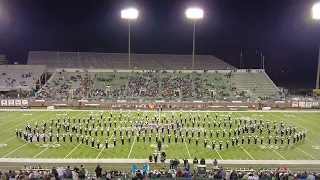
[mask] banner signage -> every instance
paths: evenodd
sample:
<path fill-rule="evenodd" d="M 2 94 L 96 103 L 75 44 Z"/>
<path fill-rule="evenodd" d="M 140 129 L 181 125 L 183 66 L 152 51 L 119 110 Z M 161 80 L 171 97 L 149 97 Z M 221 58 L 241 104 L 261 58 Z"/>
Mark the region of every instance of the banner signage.
<path fill-rule="evenodd" d="M 304 102 L 299 102 L 299 107 L 301 108 L 305 108 L 306 107 L 306 103 Z"/>
<path fill-rule="evenodd" d="M 15 100 L 15 106 L 21 106 L 21 100 Z"/>
<path fill-rule="evenodd" d="M 28 106 L 28 100 L 22 100 L 22 106 Z"/>
<path fill-rule="evenodd" d="M 314 103 L 310 102 L 306 102 L 306 108 L 312 108 L 312 104 Z"/>
<path fill-rule="evenodd" d="M 298 102 L 294 101 L 293 103 L 292 101 L 292 107 L 294 108 L 298 108 L 299 106 Z"/>
<path fill-rule="evenodd" d="M 14 102 L 16 101 L 13 100 L 8 100 L 8 106 L 14 106 L 16 104 Z"/>
<path fill-rule="evenodd" d="M 7 100 L 1 100 L 1 106 L 7 106 Z"/>

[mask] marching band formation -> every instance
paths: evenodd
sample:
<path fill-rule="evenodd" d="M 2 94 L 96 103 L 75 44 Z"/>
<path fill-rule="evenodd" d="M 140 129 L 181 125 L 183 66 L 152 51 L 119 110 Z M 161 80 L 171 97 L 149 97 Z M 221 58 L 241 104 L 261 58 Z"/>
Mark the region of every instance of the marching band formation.
<path fill-rule="evenodd" d="M 122 147 L 126 142 L 130 143 L 133 141 L 155 143 L 159 142 L 166 143 L 194 143 L 198 146 L 200 137 L 202 139 L 204 147 L 209 147 L 209 142 L 213 150 L 232 147 L 241 144 L 293 144 L 297 143 L 306 137 L 306 130 L 297 131 L 296 126 L 292 124 L 286 126 L 283 122 L 277 123 L 277 122 L 254 117 L 232 117 L 232 112 L 226 116 L 220 115 L 216 112 L 212 117 L 208 112 L 204 113 L 196 112 L 183 113 L 183 111 L 177 112 L 172 112 L 170 116 L 165 112 L 152 112 L 155 114 L 151 115 L 147 112 L 141 113 L 139 109 L 134 114 L 130 110 L 125 113 L 121 109 L 118 118 L 112 110 L 108 117 L 104 117 L 103 112 L 95 115 L 91 111 L 88 117 L 76 117 L 51 118 L 48 124 L 44 119 L 41 126 L 37 120 L 33 126 L 30 123 L 26 124 L 24 131 L 20 129 L 16 129 L 16 136 L 29 142 L 62 142 L 76 142 L 89 146 L 91 141 L 91 148 L 101 149 L 101 144 L 100 139 L 105 139 L 105 149 L 112 147 L 116 147 L 119 138 Z M 112 140 L 112 146 L 108 143 Z"/>

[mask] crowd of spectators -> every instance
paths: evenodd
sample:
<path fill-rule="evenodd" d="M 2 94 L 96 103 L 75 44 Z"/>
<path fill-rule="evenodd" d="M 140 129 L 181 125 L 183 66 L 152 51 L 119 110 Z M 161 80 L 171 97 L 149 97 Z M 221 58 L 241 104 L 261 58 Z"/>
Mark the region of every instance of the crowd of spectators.
<path fill-rule="evenodd" d="M 204 99 L 227 100 L 234 98 L 240 100 L 252 98 L 256 90 L 262 92 L 257 85 L 247 90 L 241 90 L 236 88 L 236 84 L 233 80 L 234 75 L 234 71 L 231 71 L 223 76 L 216 75 L 212 76 L 211 74 L 194 72 L 190 74 L 186 74 L 179 72 L 169 73 L 165 71 L 160 72 L 151 70 L 140 72 L 132 72 L 130 76 L 117 77 L 113 74 L 106 76 L 98 76 L 98 74 L 91 74 L 87 72 L 72 76 L 63 71 L 58 73 L 58 78 L 47 83 L 37 95 L 38 98 L 50 99 L 54 98 L 59 99 L 74 99 L 77 97 L 94 99 L 98 100 L 102 98 L 109 98 L 113 99 L 126 98 L 160 98 L 171 99 L 180 98 L 184 100 L 195 99 L 200 100 Z M 261 100 L 267 100 L 276 98 L 277 94 L 272 93 L 257 97 Z M 112 84 L 115 86 L 106 86 L 102 88 L 98 86 L 95 86 L 95 83 Z M 119 79 L 121 83 L 115 85 L 113 82 L 118 80 Z M 76 84 L 79 80 L 80 84 Z M 247 73 L 251 72 L 249 69 Z"/>
<path fill-rule="evenodd" d="M 178 77 L 174 75 L 168 75 L 161 78 L 162 88 L 162 96 L 166 98 L 167 97 L 179 97 L 181 96 L 183 98 L 193 97 L 192 91 L 193 93 L 192 86 L 192 81 L 189 74 L 182 77 Z"/>
<path fill-rule="evenodd" d="M 115 179 L 132 179 L 137 180 L 144 179 L 171 178 L 204 179 L 202 178 L 208 179 L 225 180 L 223 179 L 232 180 L 240 179 L 249 180 L 304 180 L 302 179 L 311 180 L 320 179 L 320 173 L 308 172 L 292 172 L 286 169 L 262 169 L 257 171 L 250 168 L 245 170 L 237 169 L 231 170 L 218 166 L 218 160 L 213 160 L 213 166 L 209 165 L 207 166 L 207 170 L 203 172 L 197 171 L 198 161 L 200 165 L 206 165 L 205 159 L 201 158 L 200 163 L 196 157 L 193 161 L 194 165 L 192 169 L 187 159 L 183 159 L 183 165 L 180 166 L 180 161 L 177 159 L 170 159 L 170 168 L 163 168 L 144 171 L 138 169 L 134 171 L 127 171 L 103 170 L 99 165 L 91 172 L 90 172 L 82 166 L 79 168 L 75 166 L 72 168 L 69 166 L 65 168 L 61 167 L 54 167 L 50 169 L 39 166 L 37 167 L 23 167 L 17 171 L 9 170 L 11 171 L 0 171 L 0 180 L 54 180 L 71 179 L 75 180 L 80 179 L 104 179 L 108 180 Z"/>
<path fill-rule="evenodd" d="M 159 90 L 159 76 L 156 76 L 158 75 L 151 72 L 153 71 L 148 71 L 141 73 L 137 72 L 131 75 L 130 79 L 129 80 L 126 92 L 126 96 L 131 97 L 140 97 L 138 96 L 147 97 L 154 97 L 158 96 Z"/>

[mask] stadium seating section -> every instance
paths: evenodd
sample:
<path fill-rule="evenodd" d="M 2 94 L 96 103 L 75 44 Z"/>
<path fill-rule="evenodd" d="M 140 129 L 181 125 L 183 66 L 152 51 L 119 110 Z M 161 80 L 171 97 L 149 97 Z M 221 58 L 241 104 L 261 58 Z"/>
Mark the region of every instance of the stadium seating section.
<path fill-rule="evenodd" d="M 37 82 L 41 76 L 45 71 L 45 66 L 43 65 L 1 65 L 0 68 L 0 91 L 17 91 L 30 90 L 31 88 L 35 88 Z"/>
<path fill-rule="evenodd" d="M 128 69 L 128 54 L 116 53 L 101 53 L 79 52 L 81 53 L 73 52 L 30 51 L 29 53 L 28 62 L 29 65 L 45 65 L 49 68 L 86 68 L 120 69 Z M 155 54 L 131 54 L 131 68 L 150 70 L 148 69 L 174 70 L 192 69 L 192 55 L 177 55 Z M 214 56 L 209 55 L 195 55 L 195 69 L 201 70 L 210 69 L 216 70 L 237 69 Z"/>
<path fill-rule="evenodd" d="M 119 100 L 134 101 L 228 101 L 244 101 L 248 99 L 274 100 L 280 98 L 278 94 L 278 89 L 264 71 L 257 70 L 250 72 L 241 71 L 215 71 L 205 72 L 201 71 L 189 73 L 182 71 L 141 71 L 135 71 L 121 70 L 117 71 L 105 70 L 106 72 L 85 70 L 68 70 L 56 71 L 49 80 L 37 94 L 37 99 L 57 99 L 61 100 L 72 99 L 81 99 L 85 98 L 89 100 L 100 101 L 115 101 Z"/>

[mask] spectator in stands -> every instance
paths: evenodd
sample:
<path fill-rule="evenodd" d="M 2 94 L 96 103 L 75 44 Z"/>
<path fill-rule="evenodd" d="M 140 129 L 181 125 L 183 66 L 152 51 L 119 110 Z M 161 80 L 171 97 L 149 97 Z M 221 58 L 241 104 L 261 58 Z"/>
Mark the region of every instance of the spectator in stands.
<path fill-rule="evenodd" d="M 76 171 L 72 171 L 72 179 L 74 180 L 78 180 L 79 178 L 78 173 Z M 83 179 L 84 179 L 84 178 L 83 177 Z"/>
<path fill-rule="evenodd" d="M 102 173 L 102 168 L 98 165 L 95 170 L 96 176 L 97 178 L 101 178 L 102 174 L 101 171 Z"/>
<path fill-rule="evenodd" d="M 69 165 L 65 171 L 66 178 L 72 178 L 72 173 Z"/>
<path fill-rule="evenodd" d="M 299 179 L 306 179 L 307 177 L 306 172 L 302 174 L 299 176 Z"/>
<path fill-rule="evenodd" d="M 309 173 L 309 174 L 306 179 L 309 180 L 315 180 L 315 175 L 314 177 L 313 173 Z"/>
<path fill-rule="evenodd" d="M 233 170 L 231 174 L 230 175 L 230 180 L 236 180 L 238 177 L 237 173 Z"/>
<path fill-rule="evenodd" d="M 205 159 L 203 157 L 200 161 L 200 165 L 205 165 Z"/>
<path fill-rule="evenodd" d="M 172 178 L 173 177 L 170 171 L 169 170 L 166 174 L 166 178 Z"/>
<path fill-rule="evenodd" d="M 170 162 L 170 169 L 173 169 L 173 159 L 171 157 Z"/>
<path fill-rule="evenodd" d="M 84 167 L 83 166 L 82 164 L 81 167 L 79 174 L 79 178 L 82 179 L 86 178 L 85 177 L 86 171 Z"/>
<path fill-rule="evenodd" d="M 215 166 L 217 166 L 218 162 L 216 159 L 214 159 L 213 164 Z"/>
<path fill-rule="evenodd" d="M 193 161 L 194 169 L 195 171 L 197 169 L 198 161 L 199 160 L 195 157 Z"/>
<path fill-rule="evenodd" d="M 17 176 L 13 173 L 10 174 L 10 179 L 8 180 L 17 180 L 16 177 Z"/>
<path fill-rule="evenodd" d="M 54 166 L 51 172 L 54 176 L 57 180 L 58 178 L 58 173 L 56 168 Z"/>
<path fill-rule="evenodd" d="M 62 179 L 64 174 L 64 169 L 61 167 L 60 166 L 57 170 L 59 180 L 60 179 Z"/>
<path fill-rule="evenodd" d="M 78 168 L 75 166 L 73 170 L 74 171 L 77 173 L 79 173 L 79 168 Z"/>

